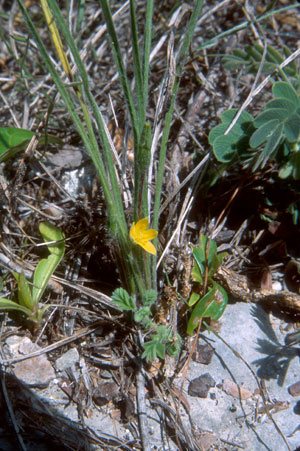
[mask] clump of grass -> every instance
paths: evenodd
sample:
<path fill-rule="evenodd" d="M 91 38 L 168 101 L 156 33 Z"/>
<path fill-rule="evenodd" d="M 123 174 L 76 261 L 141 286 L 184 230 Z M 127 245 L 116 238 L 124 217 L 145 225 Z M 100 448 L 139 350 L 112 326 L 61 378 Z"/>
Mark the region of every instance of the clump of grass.
<path fill-rule="evenodd" d="M 160 91 L 160 98 L 154 120 L 148 120 L 150 57 L 152 37 L 154 0 L 146 1 L 146 12 L 142 31 L 138 29 L 136 10 L 136 2 L 129 0 L 130 18 L 130 40 L 132 48 L 134 83 L 129 80 L 126 69 L 120 43 L 108 0 L 101 0 L 101 9 L 106 25 L 111 48 L 111 54 L 117 69 L 121 88 L 130 120 L 129 127 L 133 142 L 134 159 L 133 166 L 133 180 L 130 196 L 132 203 L 130 207 L 132 213 L 128 215 L 127 199 L 128 191 L 124 185 L 124 176 L 131 163 L 125 160 L 122 168 L 115 156 L 106 124 L 91 89 L 88 73 L 81 56 L 80 42 L 73 35 L 56 0 L 40 0 L 43 11 L 56 52 L 57 60 L 61 62 L 62 74 L 49 54 L 37 24 L 22 1 L 18 0 L 18 4 L 43 61 L 87 150 L 95 166 L 103 190 L 107 211 L 107 223 L 116 263 L 119 269 L 122 286 L 139 310 L 148 304 L 149 293 L 156 292 L 155 301 L 157 297 L 157 278 L 156 269 L 159 240 L 158 228 L 160 215 L 161 198 L 165 169 L 167 144 L 174 111 L 175 100 L 188 49 L 198 20 L 200 16 L 203 0 L 196 0 L 186 27 L 186 32 L 177 49 L 174 45 L 174 33 L 176 24 L 170 29 L 166 71 Z M 148 323 L 148 330 L 156 331 L 153 323 Z M 140 224 L 151 225 L 152 229 L 140 228 Z M 166 343 L 174 339 L 173 334 L 165 333 L 169 337 Z M 74 67 L 69 64 L 71 56 Z M 157 137 L 161 134 L 161 143 Z"/>

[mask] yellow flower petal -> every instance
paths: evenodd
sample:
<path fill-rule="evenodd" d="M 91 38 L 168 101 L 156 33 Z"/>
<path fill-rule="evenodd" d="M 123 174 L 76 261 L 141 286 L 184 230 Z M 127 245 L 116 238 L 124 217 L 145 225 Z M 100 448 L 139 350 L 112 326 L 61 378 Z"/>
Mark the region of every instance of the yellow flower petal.
<path fill-rule="evenodd" d="M 156 238 L 156 237 L 158 233 L 157 231 L 153 229 L 150 229 L 143 232 L 143 240 L 144 240 L 148 241 L 153 239 Z"/>
<path fill-rule="evenodd" d="M 147 217 L 140 220 L 136 223 L 133 223 L 130 230 L 130 236 L 133 241 L 140 246 L 145 250 L 151 254 L 156 255 L 156 250 L 154 246 L 150 241 L 156 237 L 158 232 L 153 229 L 146 230 L 149 224 L 148 218 Z"/>
<path fill-rule="evenodd" d="M 154 245 L 149 241 L 148 241 L 144 244 L 145 243 L 140 243 L 140 245 L 144 250 L 153 255 L 156 255 L 156 249 Z"/>

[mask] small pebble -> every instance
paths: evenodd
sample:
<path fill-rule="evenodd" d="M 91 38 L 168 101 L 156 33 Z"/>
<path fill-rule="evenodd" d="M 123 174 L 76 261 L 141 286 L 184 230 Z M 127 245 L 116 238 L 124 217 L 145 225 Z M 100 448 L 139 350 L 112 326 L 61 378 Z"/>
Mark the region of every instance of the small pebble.
<path fill-rule="evenodd" d="M 206 398 L 208 394 L 210 388 L 215 386 L 215 382 L 214 380 L 209 373 L 206 373 L 192 380 L 189 385 L 188 390 L 188 394 L 191 396 L 197 397 Z"/>
<path fill-rule="evenodd" d="M 291 396 L 296 397 L 300 396 L 300 381 L 297 382 L 289 387 L 288 390 Z"/>

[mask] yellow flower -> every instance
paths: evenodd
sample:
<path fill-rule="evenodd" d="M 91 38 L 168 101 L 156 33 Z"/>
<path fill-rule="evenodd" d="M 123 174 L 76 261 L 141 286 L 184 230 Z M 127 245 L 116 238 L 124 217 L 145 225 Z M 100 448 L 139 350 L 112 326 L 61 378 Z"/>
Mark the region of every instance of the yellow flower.
<path fill-rule="evenodd" d="M 156 237 L 158 233 L 156 230 L 152 229 L 147 230 L 149 222 L 147 217 L 140 220 L 136 223 L 133 223 L 130 230 L 130 236 L 134 243 L 140 246 L 146 251 L 151 254 L 156 255 L 156 250 L 154 246 L 150 241 Z"/>

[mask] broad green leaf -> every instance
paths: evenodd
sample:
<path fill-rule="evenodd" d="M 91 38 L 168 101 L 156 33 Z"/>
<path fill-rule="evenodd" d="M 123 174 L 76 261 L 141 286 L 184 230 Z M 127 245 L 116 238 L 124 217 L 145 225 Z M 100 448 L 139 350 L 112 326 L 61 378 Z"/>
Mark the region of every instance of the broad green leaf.
<path fill-rule="evenodd" d="M 215 295 L 216 289 L 217 288 L 211 288 L 206 295 L 201 298 L 196 305 L 193 310 L 189 320 L 188 322 L 187 331 L 187 332 L 190 336 L 199 323 L 200 319 L 204 317 L 205 317 L 205 312 L 210 302 L 212 302 Z"/>
<path fill-rule="evenodd" d="M 7 127 L 0 127 L 0 163 L 3 162 L 12 157 L 19 152 L 25 150 L 34 134 L 34 132 L 29 130 L 17 128 Z M 61 145 L 63 144 L 62 140 L 52 135 L 46 135 L 48 136 L 42 135 L 39 139 L 39 144 L 43 145 L 47 139 L 47 143 L 56 143 Z"/>
<path fill-rule="evenodd" d="M 33 284 L 32 295 L 34 306 L 37 306 L 45 290 L 49 280 L 53 274 L 54 271 L 58 263 L 58 258 L 54 254 L 50 254 L 46 259 L 42 259 L 38 264 L 35 271 L 33 280 Z"/>
<path fill-rule="evenodd" d="M 265 105 L 265 109 L 271 109 L 273 108 L 284 109 L 290 114 L 296 110 L 296 106 L 294 102 L 290 101 L 289 99 L 281 98 L 277 98 L 270 101 Z"/>
<path fill-rule="evenodd" d="M 24 129 L 7 127 L 0 127 L 0 154 L 1 154 L 6 150 L 12 147 L 22 145 L 22 143 L 27 142 L 31 139 L 35 132 Z"/>
<path fill-rule="evenodd" d="M 233 120 L 237 113 L 239 109 L 232 109 L 224 111 L 221 116 L 221 121 L 222 123 L 218 125 L 211 130 L 209 134 L 209 143 L 212 145 L 217 137 L 223 135 Z M 239 118 L 237 122 L 230 132 L 234 136 L 238 139 L 240 138 L 241 134 L 245 132 L 245 126 L 252 122 L 254 119 L 250 114 L 244 111 Z"/>
<path fill-rule="evenodd" d="M 273 120 L 278 120 L 278 122 L 282 122 L 286 120 L 289 114 L 289 111 L 285 109 L 271 108 L 273 109 L 268 109 L 259 114 L 254 121 L 254 124 L 256 128 L 258 128 L 267 123 Z"/>
<path fill-rule="evenodd" d="M 290 115 L 284 125 L 284 131 L 286 139 L 290 142 L 294 142 L 298 141 L 300 133 L 300 115 L 299 115 L 295 113 L 291 115 Z"/>
<path fill-rule="evenodd" d="M 274 131 L 279 122 L 278 119 L 274 119 L 270 121 L 265 123 L 257 129 L 251 137 L 249 143 L 252 148 L 254 148 L 258 147 L 266 141 L 271 135 Z"/>
<path fill-rule="evenodd" d="M 213 147 L 214 154 L 217 160 L 223 163 L 230 163 L 234 158 L 241 157 L 248 148 L 248 140 L 253 128 L 253 117 L 248 113 L 244 111 L 239 118 L 228 134 L 224 134 L 234 118 L 238 110 L 236 109 L 232 109 L 224 112 L 221 117 L 222 124 L 220 124 L 212 129 L 209 134 L 209 142 Z"/>
<path fill-rule="evenodd" d="M 47 222 L 42 222 L 44 223 L 40 223 L 39 228 L 45 242 L 52 242 L 57 240 L 58 241 L 47 246 L 50 253 L 47 259 L 42 259 L 37 266 L 34 274 L 32 294 L 33 301 L 36 306 L 41 298 L 50 278 L 53 274 L 57 266 L 61 260 L 64 254 L 65 248 L 64 239 L 64 235 L 62 231 L 51 224 Z"/>
<path fill-rule="evenodd" d="M 263 154 L 264 158 L 269 158 L 271 155 L 277 148 L 282 140 L 283 134 L 283 126 L 285 126 L 281 123 L 279 124 L 278 124 L 273 133 L 268 140 L 266 145 L 263 151 Z"/>
<path fill-rule="evenodd" d="M 193 253 L 194 263 L 192 272 L 192 276 L 194 281 L 203 284 L 203 280 L 206 268 L 207 266 L 207 273 L 208 279 L 212 278 L 214 274 L 220 265 L 227 254 L 223 253 L 218 255 L 216 242 L 213 240 L 209 240 L 205 235 L 201 234 L 200 241 L 200 245 L 193 248 Z"/>
<path fill-rule="evenodd" d="M 50 253 L 62 258 L 63 254 L 64 256 L 65 246 L 64 235 L 62 231 L 54 226 L 48 222 L 41 222 L 39 225 L 39 230 L 45 242 L 46 243 L 51 242 L 47 246 Z"/>
<path fill-rule="evenodd" d="M 293 172 L 293 165 L 289 160 L 285 165 L 281 167 L 278 174 L 280 178 L 285 179 L 291 176 Z"/>
<path fill-rule="evenodd" d="M 214 154 L 217 160 L 222 163 L 228 163 L 232 161 L 237 155 L 236 139 L 234 135 L 233 134 L 229 134 L 224 136 L 220 136 L 214 141 L 213 148 Z"/>
<path fill-rule="evenodd" d="M 193 248 L 193 257 L 195 261 L 194 264 L 194 270 L 192 273 L 193 276 L 195 276 L 194 281 L 198 282 L 203 283 L 203 278 L 205 273 L 205 269 L 211 260 L 213 251 L 214 245 L 211 246 L 209 250 L 209 254 L 207 257 L 207 251 L 208 239 L 205 235 L 201 234 L 200 239 L 200 246 Z"/>
<path fill-rule="evenodd" d="M 220 285 L 216 282 L 214 280 L 214 283 L 217 289 L 216 294 L 217 294 L 219 299 L 217 301 L 215 297 L 215 301 L 211 304 L 210 309 L 207 310 L 207 312 L 212 319 L 216 321 L 222 316 L 224 312 L 228 302 L 228 295 L 225 289 Z"/>
<path fill-rule="evenodd" d="M 295 104 L 298 109 L 299 106 L 299 99 L 297 93 L 291 85 L 292 84 L 286 83 L 288 82 L 279 81 L 274 84 L 272 90 L 273 94 L 275 98 L 284 98 L 289 100 Z"/>
<path fill-rule="evenodd" d="M 228 300 L 228 296 L 224 288 L 215 282 L 213 282 L 213 286 L 210 290 L 198 303 L 195 307 L 188 322 L 187 332 L 190 336 L 196 327 L 197 327 L 201 318 L 209 317 L 215 320 L 217 320 L 221 317 L 225 310 Z"/>
<path fill-rule="evenodd" d="M 214 145 L 216 140 L 217 139 L 221 137 L 228 136 L 224 134 L 230 124 L 225 124 L 223 123 L 218 125 L 211 130 L 209 134 L 208 140 L 210 145 Z M 231 134 L 231 143 L 235 143 L 239 138 L 241 136 L 242 130 L 239 125 L 237 125 L 232 129 Z"/>

